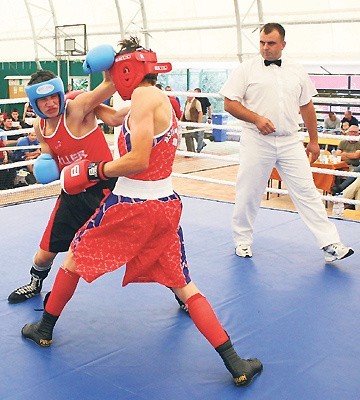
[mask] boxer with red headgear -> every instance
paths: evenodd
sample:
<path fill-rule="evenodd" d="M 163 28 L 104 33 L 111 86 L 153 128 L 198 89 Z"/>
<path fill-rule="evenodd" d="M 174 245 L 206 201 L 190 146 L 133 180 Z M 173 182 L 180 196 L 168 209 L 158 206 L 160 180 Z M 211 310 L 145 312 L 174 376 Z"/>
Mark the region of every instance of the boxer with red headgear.
<path fill-rule="evenodd" d="M 122 53 L 132 56 L 114 63 L 111 73 L 114 79 L 117 71 L 121 76 L 116 85 L 125 98 L 131 96 L 131 107 L 122 125 L 117 145 L 119 157 L 111 161 L 97 162 L 82 160 L 64 168 L 62 172 L 64 190 L 74 193 L 91 183 L 117 176 L 117 182 L 112 193 L 105 198 L 99 208 L 77 233 L 62 267 L 58 272 L 41 320 L 34 324 L 24 325 L 22 335 L 43 347 L 51 346 L 54 327 L 63 309 L 74 293 L 80 277 L 90 283 L 104 274 L 126 265 L 123 285 L 134 282 L 157 282 L 170 288 L 187 305 L 190 316 L 199 330 L 220 355 L 237 386 L 247 386 L 262 369 L 262 363 L 256 359 L 245 360 L 239 357 L 235 351 L 228 335 L 221 325 L 208 301 L 191 280 L 186 258 L 182 230 L 179 224 L 182 210 L 181 199 L 172 189 L 171 174 L 178 142 L 178 123 L 168 98 L 165 93 L 155 88 L 157 63 L 152 52 L 147 53 L 139 48 L 137 40 L 132 39 L 122 42 Z M 127 81 L 125 92 L 119 84 Z M 112 319 L 110 314 L 107 323 L 111 325 Z"/>
<path fill-rule="evenodd" d="M 127 47 L 123 47 L 115 57 L 114 62 L 109 71 L 112 79 L 117 90 L 123 100 L 129 100 L 134 90 L 146 76 L 151 77 L 156 76 L 160 73 L 169 73 L 172 69 L 172 65 L 169 63 L 158 63 L 156 53 L 152 51 L 142 48 L 136 38 L 132 38 L 134 45 Z"/>

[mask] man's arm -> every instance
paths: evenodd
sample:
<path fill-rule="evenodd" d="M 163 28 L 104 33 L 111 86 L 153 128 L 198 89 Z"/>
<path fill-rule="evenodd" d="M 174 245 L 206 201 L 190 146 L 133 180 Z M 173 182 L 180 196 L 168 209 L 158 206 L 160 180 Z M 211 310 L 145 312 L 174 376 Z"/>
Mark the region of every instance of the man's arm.
<path fill-rule="evenodd" d="M 300 112 L 303 120 L 308 131 L 309 136 L 310 140 L 306 148 L 307 155 L 311 154 L 311 158 L 310 161 L 313 162 L 317 160 L 320 154 L 320 150 L 318 142 L 317 122 L 315 110 L 314 106 L 312 101 L 311 101 L 305 105 L 300 106 Z"/>
<path fill-rule="evenodd" d="M 40 119 L 41 118 L 37 117 L 34 122 L 33 126 L 41 147 L 41 153 L 46 153 L 51 155 L 52 157 L 52 158 L 56 158 L 56 156 L 54 157 L 54 155 L 48 144 L 45 141 L 43 137 L 40 132 L 39 123 L 40 123 Z"/>
<path fill-rule="evenodd" d="M 342 160 L 353 159 L 359 159 L 360 157 L 360 150 L 356 150 L 355 152 L 345 152 L 340 150 L 337 154 L 340 155 Z"/>
<path fill-rule="evenodd" d="M 73 100 L 69 102 L 68 107 L 69 112 L 75 112 L 78 118 L 80 117 L 84 118 L 88 114 L 93 111 L 99 105 L 105 101 L 109 98 L 114 94 L 116 90 L 108 71 L 103 73 L 103 80 L 101 84 L 91 91 L 80 94 Z"/>
<path fill-rule="evenodd" d="M 212 107 L 210 104 L 208 107 L 208 119 L 212 119 Z"/>
<path fill-rule="evenodd" d="M 130 106 L 128 106 L 124 107 L 117 111 L 112 107 L 107 106 L 103 104 L 99 104 L 95 109 L 96 116 L 101 119 L 104 123 L 110 126 L 117 126 L 121 125 L 124 120 L 124 119 L 130 108 Z"/>

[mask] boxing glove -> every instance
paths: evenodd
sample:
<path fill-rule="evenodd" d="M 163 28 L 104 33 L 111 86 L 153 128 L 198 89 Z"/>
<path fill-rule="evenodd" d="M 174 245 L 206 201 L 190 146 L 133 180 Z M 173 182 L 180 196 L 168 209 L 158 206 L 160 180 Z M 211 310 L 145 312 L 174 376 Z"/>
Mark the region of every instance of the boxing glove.
<path fill-rule="evenodd" d="M 49 153 L 43 153 L 35 160 L 33 170 L 34 175 L 37 181 L 42 184 L 46 184 L 54 181 L 59 179 L 60 175 L 58 166 L 56 162 Z"/>
<path fill-rule="evenodd" d="M 115 56 L 115 51 L 111 45 L 99 45 L 90 50 L 87 54 L 85 60 L 83 64 L 83 69 L 86 74 L 94 73 L 99 72 L 106 71 L 113 65 Z"/>
<path fill-rule="evenodd" d="M 103 170 L 105 162 L 90 162 L 89 160 L 83 159 L 65 167 L 62 169 L 60 177 L 60 181 L 62 189 L 68 194 L 72 195 L 80 193 L 90 187 L 96 184 L 100 180 L 107 180 L 108 178 L 104 175 Z"/>

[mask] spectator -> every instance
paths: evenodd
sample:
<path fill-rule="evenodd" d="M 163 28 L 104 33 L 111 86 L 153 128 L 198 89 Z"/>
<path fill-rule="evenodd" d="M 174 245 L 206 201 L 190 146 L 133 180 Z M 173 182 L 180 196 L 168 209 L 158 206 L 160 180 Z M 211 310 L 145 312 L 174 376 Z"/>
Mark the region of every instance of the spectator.
<path fill-rule="evenodd" d="M 4 133 L 2 133 L 2 135 L 6 134 L 6 132 L 17 130 L 19 128 L 14 127 L 12 118 L 8 116 L 6 116 L 4 120 L 4 124 L 3 129 Z M 9 138 L 7 134 L 6 137 L 4 141 L 6 146 L 9 146 L 16 145 L 18 139 L 24 136 L 21 134 L 17 134 L 19 135 L 9 135 Z"/>
<path fill-rule="evenodd" d="M 336 130 L 340 132 L 340 128 L 341 122 L 334 112 L 329 112 L 327 118 L 325 118 L 324 123 L 324 129 L 327 130 Z"/>
<path fill-rule="evenodd" d="M 203 115 L 202 119 L 202 123 L 207 123 L 205 122 L 211 123 L 212 121 L 212 109 L 211 104 L 208 98 L 209 97 L 196 97 L 197 100 L 200 101 L 202 108 Z M 203 143 L 202 148 L 203 148 L 207 145 L 204 141 L 204 131 L 202 131 L 198 133 L 201 142 L 201 139 Z M 200 88 L 195 88 L 194 91 L 198 93 L 202 93 Z M 213 140 L 213 136 L 211 134 L 211 139 L 209 140 Z"/>
<path fill-rule="evenodd" d="M 8 169 L 0 169 L 0 190 L 9 189 L 14 188 L 14 182 L 16 174 L 16 170 L 14 168 L 10 168 Z M 4 151 L 5 143 L 0 139 L 0 152 L 0 165 L 8 164 L 9 162 L 9 157 L 8 153 L 5 149 Z"/>
<path fill-rule="evenodd" d="M 359 125 L 359 121 L 353 116 L 351 111 L 349 110 L 345 112 L 344 115 L 343 119 L 341 121 L 342 123 L 347 121 L 349 124 L 349 126 L 354 125 L 358 126 Z"/>
<path fill-rule="evenodd" d="M 11 112 L 11 116 L 13 123 L 12 121 L 12 126 L 17 129 L 22 129 L 24 128 L 23 123 L 20 119 L 19 116 L 19 111 L 17 108 L 13 108 Z"/>
<path fill-rule="evenodd" d="M 212 109 L 210 101 L 209 101 L 208 97 L 196 97 L 197 100 L 200 101 L 202 108 L 203 115 L 203 119 L 202 121 L 203 123 L 207 122 L 207 121 L 211 123 L 212 119 Z M 194 91 L 198 93 L 201 93 L 201 89 L 199 88 L 195 88 Z"/>
<path fill-rule="evenodd" d="M 359 166 L 360 156 L 360 141 L 356 140 L 352 141 L 353 140 L 342 140 L 339 144 L 336 151 L 336 155 L 340 155 L 342 160 L 346 162 L 349 166 L 351 171 L 355 167 Z M 349 136 L 359 136 L 359 127 L 356 125 L 351 125 L 345 134 Z"/>
<path fill-rule="evenodd" d="M 15 146 L 25 146 L 29 148 L 14 151 L 13 156 L 13 161 L 27 161 L 36 159 L 41 153 L 40 148 L 30 148 L 33 146 L 38 146 L 40 143 L 35 132 L 35 131 L 29 133 L 26 137 L 20 138 Z M 28 173 L 25 179 L 28 184 L 33 184 L 37 182 L 33 174 L 33 164 L 26 166 Z"/>
<path fill-rule="evenodd" d="M 169 99 L 176 116 L 178 120 L 180 119 L 182 115 L 179 103 L 176 99 L 176 97 L 172 96 L 168 96 Z M 155 85 L 158 89 L 163 90 L 163 88 L 161 84 L 158 83 Z"/>
<path fill-rule="evenodd" d="M 180 121 L 201 123 L 203 115 L 202 110 L 201 104 L 194 96 L 189 94 L 185 103 L 184 110 L 183 114 Z M 204 136 L 203 131 L 201 131 L 202 135 L 193 127 L 187 127 L 186 129 L 192 132 L 184 132 L 185 139 L 187 151 L 191 152 L 195 152 L 194 139 L 196 139 L 197 143 L 197 147 L 196 152 L 200 153 L 205 145 L 203 141 Z M 194 93 L 195 92 L 187 91 L 190 93 Z"/>
<path fill-rule="evenodd" d="M 36 114 L 34 110 L 29 102 L 25 103 L 23 115 L 23 124 L 24 128 L 29 128 L 33 127 L 33 123 L 36 117 Z"/>
<path fill-rule="evenodd" d="M 344 190 L 343 195 L 345 198 L 355 200 L 360 200 L 360 178 L 357 178 Z M 356 209 L 354 210 L 360 211 L 360 204 L 356 204 L 354 208 Z M 352 206 L 347 205 L 346 209 L 347 208 L 352 208 Z"/>
<path fill-rule="evenodd" d="M 170 87 L 169 85 L 165 87 L 165 91 L 172 91 L 171 85 Z M 176 100 L 179 104 L 180 108 L 181 107 L 180 100 L 179 98 L 174 96 Z"/>
<path fill-rule="evenodd" d="M 348 121 L 345 121 L 341 123 L 341 134 L 346 134 L 347 130 L 349 129 L 350 125 Z"/>
<path fill-rule="evenodd" d="M 355 177 L 349 177 L 342 181 L 340 177 L 336 177 L 334 182 L 338 183 L 332 187 L 331 190 L 332 195 L 343 193 L 345 189 L 353 183 L 357 178 Z M 353 169 L 353 172 L 360 172 L 360 165 Z"/>
<path fill-rule="evenodd" d="M 7 115 L 6 113 L 0 113 L 0 129 L 3 129 L 4 124 L 4 120 Z"/>

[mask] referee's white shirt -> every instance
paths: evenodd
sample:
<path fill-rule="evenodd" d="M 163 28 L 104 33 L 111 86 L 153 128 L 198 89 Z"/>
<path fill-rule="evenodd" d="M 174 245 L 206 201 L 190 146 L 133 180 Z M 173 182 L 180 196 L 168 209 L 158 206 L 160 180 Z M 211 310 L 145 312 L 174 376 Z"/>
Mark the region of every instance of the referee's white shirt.
<path fill-rule="evenodd" d="M 281 68 L 273 64 L 265 67 L 263 58 L 259 55 L 240 64 L 230 75 L 228 79 L 220 91 L 221 95 L 230 99 L 239 101 L 243 106 L 256 113 L 271 120 L 276 128 L 276 132 L 270 135 L 275 136 L 291 135 L 298 131 L 299 107 L 308 104 L 317 92 L 314 85 L 303 67 L 286 57 L 282 58 L 282 63 Z M 251 123 L 242 121 L 243 127 L 248 129 L 257 130 L 256 126 Z"/>

